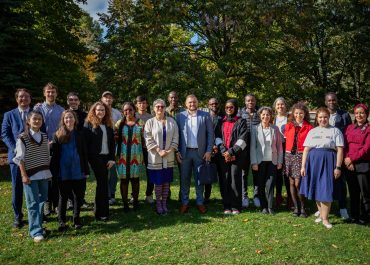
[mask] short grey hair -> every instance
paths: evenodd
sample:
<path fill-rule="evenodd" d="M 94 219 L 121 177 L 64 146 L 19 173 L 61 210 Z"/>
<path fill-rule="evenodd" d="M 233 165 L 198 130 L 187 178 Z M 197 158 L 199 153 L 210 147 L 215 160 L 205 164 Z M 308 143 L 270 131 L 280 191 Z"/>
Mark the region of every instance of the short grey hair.
<path fill-rule="evenodd" d="M 265 106 L 261 106 L 263 107 L 260 107 L 258 111 L 258 115 L 260 116 L 263 111 L 268 111 L 271 116 L 273 115 L 273 111 L 271 107 Z"/>
<path fill-rule="evenodd" d="M 157 104 L 160 103 L 166 108 L 166 104 L 164 100 L 159 98 L 160 99 L 156 99 L 153 103 L 153 110 Z"/>
<path fill-rule="evenodd" d="M 279 102 L 277 101 L 282 101 L 284 104 L 287 111 L 288 108 L 287 103 L 285 99 L 283 97 L 280 97 L 276 98 L 274 102 L 272 108 L 273 106 L 274 111 L 276 107 L 276 104 Z"/>

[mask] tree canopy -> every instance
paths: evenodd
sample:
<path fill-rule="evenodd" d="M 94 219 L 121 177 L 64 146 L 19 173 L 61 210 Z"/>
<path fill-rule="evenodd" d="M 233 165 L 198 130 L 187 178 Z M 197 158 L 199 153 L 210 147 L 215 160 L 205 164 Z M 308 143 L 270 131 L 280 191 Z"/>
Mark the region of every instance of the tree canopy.
<path fill-rule="evenodd" d="M 247 92 L 256 94 L 260 103 L 270 105 L 277 96 L 284 96 L 289 103 L 305 100 L 313 107 L 322 106 L 324 94 L 330 91 L 337 92 L 342 108 L 348 108 L 357 102 L 370 102 L 370 2 L 365 0 L 355 1 L 344 0 L 302 1 L 216 0 L 212 1 L 200 0 L 110 0 L 108 12 L 100 15 L 100 24 L 106 28 L 104 35 L 100 25 L 77 5 L 86 1 L 19 0 L 15 1 L 0 1 L 0 99 L 12 98 L 16 87 L 26 87 L 32 91 L 36 100 L 41 100 L 42 86 L 50 80 L 61 89 L 60 98 L 64 101 L 65 94 L 72 90 L 79 92 L 82 100 L 86 102 L 96 101 L 103 90 L 111 90 L 121 103 L 143 93 L 151 100 L 160 97 L 165 98 L 170 91 L 177 90 L 182 100 L 188 93 L 195 93 L 203 103 L 213 95 L 222 101 L 229 97 L 237 97 L 240 101 Z M 2 108 L 8 109 L 10 100 Z"/>

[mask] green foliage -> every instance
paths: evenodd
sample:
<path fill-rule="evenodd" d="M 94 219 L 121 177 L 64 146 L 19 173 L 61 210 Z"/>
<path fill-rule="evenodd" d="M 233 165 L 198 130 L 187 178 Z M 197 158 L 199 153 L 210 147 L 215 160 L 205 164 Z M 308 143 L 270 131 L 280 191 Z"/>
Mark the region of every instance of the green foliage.
<path fill-rule="evenodd" d="M 98 86 L 101 91 L 108 87 L 126 99 L 141 94 L 146 94 L 152 98 L 165 95 L 169 90 L 178 90 L 182 96 L 191 92 L 195 93 L 202 101 L 214 95 L 223 100 L 231 96 L 241 99 L 247 93 L 256 93 L 261 104 L 270 104 L 276 96 L 285 96 L 290 104 L 299 100 L 308 100 L 312 108 L 323 104 L 323 95 L 329 91 L 337 92 L 343 107 L 347 108 L 356 102 L 369 100 L 370 81 L 369 64 L 369 6 L 366 1 L 361 2 L 355 1 L 279 1 L 271 2 L 231 0 L 199 1 L 172 1 L 168 0 L 156 1 L 117 1 L 110 1 L 108 13 L 102 16 L 102 21 L 108 29 L 106 40 L 103 44 L 96 69 L 99 73 Z"/>
<path fill-rule="evenodd" d="M 72 90 L 79 92 L 87 91 L 95 86 L 87 77 L 83 64 L 91 49 L 82 38 L 80 31 L 84 26 L 80 19 L 87 16 L 73 0 L 60 1 L 46 0 L 24 0 L 22 1 L 2 1 L 0 5 L 1 10 L 0 23 L 0 82 L 1 92 L 0 97 L 13 99 L 14 90 L 19 87 L 25 87 L 31 90 L 35 102 L 42 100 L 42 87 L 48 82 L 52 82 L 60 88 L 60 94 L 59 99 L 64 102 L 65 95 Z M 2 107 L 7 110 L 11 105 Z"/>

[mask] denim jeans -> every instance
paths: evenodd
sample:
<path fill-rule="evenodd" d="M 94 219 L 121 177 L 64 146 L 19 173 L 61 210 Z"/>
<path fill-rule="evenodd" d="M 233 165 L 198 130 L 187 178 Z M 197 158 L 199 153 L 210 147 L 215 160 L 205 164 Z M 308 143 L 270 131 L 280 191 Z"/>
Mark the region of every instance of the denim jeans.
<path fill-rule="evenodd" d="M 108 173 L 108 192 L 109 198 L 115 198 L 116 189 L 117 183 L 117 174 L 116 165 L 114 164 L 111 168 Z"/>
<path fill-rule="evenodd" d="M 199 156 L 198 149 L 187 149 L 184 157 L 182 157 L 181 170 L 181 183 L 180 187 L 181 195 L 181 201 L 183 205 L 189 205 L 189 194 L 190 190 L 191 178 L 193 172 L 195 182 L 196 200 L 196 205 L 203 205 L 204 199 L 203 195 L 204 189 L 204 185 L 199 185 L 198 181 L 198 177 L 197 168 L 203 163 L 203 158 Z"/>
<path fill-rule="evenodd" d="M 42 180 L 32 180 L 30 184 L 23 184 L 24 194 L 25 192 L 26 203 L 28 211 L 29 231 L 31 237 L 33 238 L 43 234 L 43 230 L 42 226 L 43 220 L 43 210 L 44 204 L 48 197 L 48 182 L 47 178 Z"/>
<path fill-rule="evenodd" d="M 18 220 L 22 219 L 22 210 L 23 194 L 23 190 L 22 179 L 20 175 L 19 167 L 15 164 L 14 163 L 10 163 L 10 167 L 12 182 L 12 204 L 14 212 L 15 219 Z"/>

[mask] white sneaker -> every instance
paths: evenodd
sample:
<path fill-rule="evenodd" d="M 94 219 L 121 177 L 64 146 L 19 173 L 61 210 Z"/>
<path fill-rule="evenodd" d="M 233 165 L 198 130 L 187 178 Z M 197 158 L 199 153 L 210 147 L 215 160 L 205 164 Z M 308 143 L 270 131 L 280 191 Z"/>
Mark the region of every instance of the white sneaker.
<path fill-rule="evenodd" d="M 324 224 L 323 222 L 323 224 L 327 229 L 331 229 L 333 227 L 331 223 Z"/>
<path fill-rule="evenodd" d="M 322 222 L 322 218 L 320 217 L 319 217 L 315 219 L 315 223 L 319 223 Z"/>
<path fill-rule="evenodd" d="M 43 235 L 38 235 L 40 236 L 35 236 L 33 239 L 34 242 L 37 243 L 41 242 L 43 239 L 44 241 L 44 239 Z"/>
<path fill-rule="evenodd" d="M 244 208 L 248 208 L 249 204 L 249 198 L 247 197 L 245 198 L 243 198 L 242 201 L 242 207 Z"/>
<path fill-rule="evenodd" d="M 260 208 L 261 206 L 259 198 L 255 197 L 253 200 L 254 204 L 255 207 Z"/>
<path fill-rule="evenodd" d="M 342 219 L 347 220 L 349 219 L 349 216 L 346 208 L 342 208 L 344 209 L 340 209 L 340 215 Z"/>
<path fill-rule="evenodd" d="M 146 200 L 147 203 L 152 204 L 154 203 L 153 197 L 150 195 L 151 196 L 146 196 L 145 200 Z"/>
<path fill-rule="evenodd" d="M 319 217 L 320 216 L 320 212 L 318 211 L 316 212 L 315 212 L 314 216 L 317 217 Z"/>

